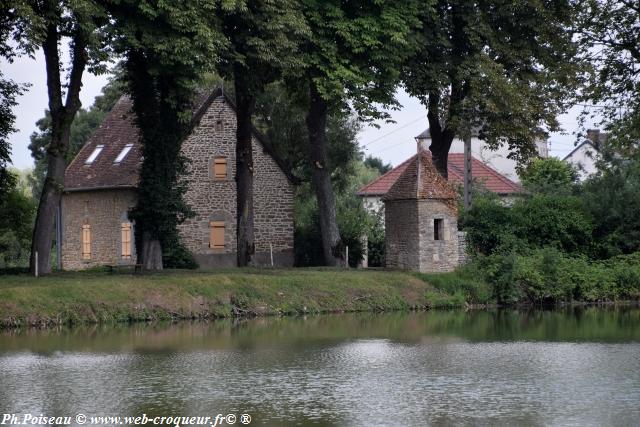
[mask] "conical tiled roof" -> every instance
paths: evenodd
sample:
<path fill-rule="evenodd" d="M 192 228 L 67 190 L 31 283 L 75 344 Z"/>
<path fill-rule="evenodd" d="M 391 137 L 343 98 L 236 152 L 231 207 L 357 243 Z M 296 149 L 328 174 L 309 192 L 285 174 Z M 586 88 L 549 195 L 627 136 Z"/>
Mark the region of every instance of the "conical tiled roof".
<path fill-rule="evenodd" d="M 432 162 L 430 154 L 422 150 L 420 153 L 411 159 L 405 170 L 389 190 L 383 197 L 383 201 L 398 200 L 425 199 L 456 200 L 458 196 L 457 192 L 438 172 Z"/>

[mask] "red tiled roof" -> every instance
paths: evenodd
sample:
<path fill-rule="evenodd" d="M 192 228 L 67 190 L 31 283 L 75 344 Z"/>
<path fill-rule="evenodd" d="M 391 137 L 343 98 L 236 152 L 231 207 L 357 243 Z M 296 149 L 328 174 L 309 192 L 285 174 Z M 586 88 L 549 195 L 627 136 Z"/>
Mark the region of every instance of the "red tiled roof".
<path fill-rule="evenodd" d="M 402 173 L 386 194 L 384 195 L 383 200 L 431 199 L 450 200 L 455 200 L 458 196 L 456 189 L 439 174 L 431 160 L 431 156 L 422 151 L 419 156 L 417 155 L 412 157 Z"/>
<path fill-rule="evenodd" d="M 501 174 L 477 159 L 472 157 L 472 172 L 473 178 L 483 184 L 487 190 L 500 194 L 512 194 L 524 192 L 522 187 Z M 387 193 L 410 164 L 417 157 L 414 155 L 390 171 L 374 180 L 360 189 L 357 194 L 361 196 L 383 196 Z M 464 153 L 449 153 L 448 158 L 448 170 L 449 182 L 456 185 L 463 185 L 464 173 Z"/>
<path fill-rule="evenodd" d="M 137 186 L 139 177 L 138 172 L 141 160 L 141 147 L 139 141 L 139 131 L 134 122 L 135 115 L 132 110 L 132 100 L 126 96 L 122 96 L 117 102 L 98 128 L 68 166 L 65 172 L 65 191 L 77 191 L 93 189 L 131 188 Z M 235 112 L 235 105 L 219 88 L 213 91 L 204 89 L 198 91 L 194 97 L 192 126 L 196 126 L 213 101 L 220 96 L 224 96 L 226 101 Z M 254 135 L 264 149 L 276 162 L 292 183 L 298 182 L 285 164 L 276 154 L 271 146 L 254 127 Z M 93 163 L 87 166 L 86 161 L 98 145 L 104 145 L 102 150 Z M 127 144 L 131 144 L 132 148 L 123 160 L 119 163 L 113 162 Z"/>

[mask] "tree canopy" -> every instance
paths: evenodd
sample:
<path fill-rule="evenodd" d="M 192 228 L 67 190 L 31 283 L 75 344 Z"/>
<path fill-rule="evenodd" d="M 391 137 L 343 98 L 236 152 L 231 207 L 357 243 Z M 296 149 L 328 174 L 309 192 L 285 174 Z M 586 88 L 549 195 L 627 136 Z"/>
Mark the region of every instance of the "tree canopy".
<path fill-rule="evenodd" d="M 582 60 L 589 65 L 586 82 L 582 94 L 582 100 L 596 107 L 585 111 L 583 119 L 591 115 L 600 116 L 601 123 L 610 134 L 609 143 L 615 145 L 617 150 L 628 155 L 638 151 L 640 134 L 640 3 L 632 0 L 584 0 L 580 2 L 578 19 L 576 24 Z"/>
<path fill-rule="evenodd" d="M 523 163 L 535 153 L 535 139 L 560 128 L 556 117 L 565 110 L 577 83 L 576 45 L 572 39 L 574 9 L 571 0 L 553 0 L 542 2 L 535 0 L 484 0 L 480 1 L 460 0 L 436 0 L 432 6 L 423 8 L 419 49 L 405 67 L 404 82 L 409 94 L 420 99 L 426 108 L 432 143 L 430 148 L 436 167 L 443 176 L 447 176 L 447 155 L 454 137 L 467 137 L 473 128 L 480 128 L 480 137 L 491 147 L 508 144 L 511 158 Z"/>

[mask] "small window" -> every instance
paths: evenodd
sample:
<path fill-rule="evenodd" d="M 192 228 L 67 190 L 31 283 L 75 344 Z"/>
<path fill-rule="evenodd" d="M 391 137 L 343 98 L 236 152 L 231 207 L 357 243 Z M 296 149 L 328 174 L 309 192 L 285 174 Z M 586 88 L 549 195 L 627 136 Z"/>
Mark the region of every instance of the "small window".
<path fill-rule="evenodd" d="M 225 223 L 222 221 L 210 221 L 210 236 L 209 247 L 213 249 L 224 249 L 224 243 Z"/>
<path fill-rule="evenodd" d="M 218 180 L 222 180 L 227 179 L 227 158 L 223 157 L 215 157 L 212 161 L 212 167 L 211 165 L 213 179 Z"/>
<path fill-rule="evenodd" d="M 223 131 L 224 126 L 223 125 L 223 121 L 221 120 L 217 120 L 215 124 L 215 130 L 216 132 L 220 132 Z"/>
<path fill-rule="evenodd" d="M 127 144 L 118 155 L 114 162 L 116 164 L 122 162 L 129 152 L 133 146 L 133 144 Z"/>
<path fill-rule="evenodd" d="M 91 260 L 91 224 L 83 224 L 82 229 L 82 260 Z"/>
<path fill-rule="evenodd" d="M 122 259 L 127 259 L 127 260 L 131 259 L 131 254 L 132 250 L 131 241 L 132 227 L 130 222 L 125 222 L 121 224 L 121 255 Z"/>
<path fill-rule="evenodd" d="M 103 149 L 104 147 L 104 145 L 97 145 L 93 152 L 90 155 L 85 162 L 86 165 L 92 164 L 96 159 Z"/>
<path fill-rule="evenodd" d="M 444 238 L 444 220 L 442 219 L 434 219 L 434 240 L 443 240 Z"/>

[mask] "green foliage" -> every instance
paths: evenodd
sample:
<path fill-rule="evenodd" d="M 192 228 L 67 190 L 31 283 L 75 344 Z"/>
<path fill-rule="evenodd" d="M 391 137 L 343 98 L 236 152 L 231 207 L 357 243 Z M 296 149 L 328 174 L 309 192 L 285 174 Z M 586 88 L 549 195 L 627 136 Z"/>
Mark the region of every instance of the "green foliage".
<path fill-rule="evenodd" d="M 519 239 L 526 242 L 529 247 L 535 247 L 539 248 L 547 246 L 555 247 L 567 253 L 589 253 L 592 241 L 593 220 L 585 209 L 582 202 L 578 197 L 570 196 L 542 195 L 536 195 L 532 197 L 516 201 L 513 206 L 511 212 L 515 226 L 514 234 Z"/>
<path fill-rule="evenodd" d="M 371 156 L 373 155 L 368 155 L 364 161 L 365 166 L 370 168 L 377 169 L 380 175 L 382 175 L 388 172 L 393 169 L 393 166 L 389 163 L 384 164 L 383 160 L 377 157 Z"/>
<path fill-rule="evenodd" d="M 640 298 L 640 254 L 627 255 L 600 262 L 590 262 L 586 257 L 572 257 L 554 248 L 544 248 L 531 251 L 527 255 L 499 254 L 481 258 L 475 261 L 487 280 L 493 285 L 495 299 L 501 304 L 510 304 L 518 302 L 535 303 L 550 303 L 580 301 L 594 302 L 599 301 L 611 301 Z"/>
<path fill-rule="evenodd" d="M 483 280 L 482 272 L 479 271 L 476 264 L 471 263 L 461 267 L 453 272 L 444 274 L 440 273 L 419 273 L 418 276 L 422 278 L 434 286 L 440 295 L 449 295 L 448 299 L 451 300 L 451 296 L 457 297 L 456 300 L 461 300 L 460 304 L 453 305 L 478 304 L 482 304 L 491 303 L 493 299 L 492 287 L 487 281 Z"/>
<path fill-rule="evenodd" d="M 113 2 L 110 8 L 112 16 L 110 30 L 114 38 L 113 49 L 124 57 L 126 89 L 132 98 L 136 124 L 140 131 L 143 161 L 140 167 L 137 203 L 130 213 L 130 218 L 136 222 L 136 244 L 139 254 L 144 253 L 143 244 L 159 240 L 166 255 L 174 255 L 182 248 L 177 242 L 177 225 L 194 214 L 183 198 L 187 189 L 185 180 L 179 178 L 186 175 L 186 160 L 181 153 L 181 145 L 191 126 L 192 106 L 194 92 L 203 73 L 215 63 L 217 51 L 224 43 L 216 25 L 214 13 L 217 1 L 192 1 L 173 3 L 154 1 L 141 3 L 132 0 Z M 161 260 L 143 260 L 144 264 L 157 267 Z"/>
<path fill-rule="evenodd" d="M 472 248 L 480 254 L 488 255 L 497 252 L 505 253 L 512 251 L 524 253 L 531 248 L 555 247 L 568 253 L 591 253 L 593 220 L 585 208 L 582 200 L 575 196 L 561 196 L 546 194 L 537 194 L 515 201 L 512 207 L 505 206 L 498 200 L 490 198 L 475 198 L 473 207 L 468 211 L 464 212 L 460 222 L 464 230 L 468 232 L 468 240 Z"/>
<path fill-rule="evenodd" d="M 535 0 L 496 0 L 477 2 L 462 0 L 436 0 L 430 5 L 423 5 L 421 18 L 423 23 L 419 43 L 420 48 L 406 64 L 403 79 L 409 94 L 419 98 L 429 111 L 429 122 L 434 140 L 467 133 L 467 124 L 480 128 L 481 138 L 494 148 L 506 143 L 511 153 L 510 157 L 523 163 L 535 153 L 535 140 L 545 132 L 557 130 L 559 126 L 556 117 L 566 108 L 565 101 L 573 96 L 577 81 L 576 47 L 573 41 L 571 28 L 574 11 L 571 0 L 553 0 L 542 2 Z"/>
<path fill-rule="evenodd" d="M 640 195 L 640 155 L 624 160 L 611 159 L 610 163 L 601 165 L 599 174 L 591 178 L 584 184 L 581 196 L 588 211 L 596 220 L 593 232 L 593 238 L 595 243 L 594 256 L 600 259 L 604 259 L 621 254 L 627 254 L 640 251 Z"/>
<path fill-rule="evenodd" d="M 306 182 L 311 181 L 311 172 L 307 159 L 307 154 L 309 150 L 309 140 L 308 131 L 305 120 L 306 112 L 295 98 L 295 93 L 290 93 L 280 81 L 266 86 L 264 92 L 258 96 L 255 111 L 258 128 L 263 131 L 279 155 L 298 178 Z M 362 125 L 353 117 L 340 111 L 336 111 L 329 114 L 327 122 L 327 131 L 328 151 L 330 162 L 330 173 L 334 187 L 338 193 L 342 191 L 349 185 L 349 180 L 355 173 L 355 163 L 352 161 L 360 156 L 357 137 Z M 376 176 L 371 175 L 371 180 Z"/>
<path fill-rule="evenodd" d="M 121 68 L 116 68 L 113 75 L 101 90 L 101 94 L 94 98 L 94 102 L 89 109 L 79 109 L 70 128 L 69 147 L 65 157 L 67 164 L 72 160 L 98 127 L 124 91 L 124 84 L 122 80 L 122 72 Z M 28 147 L 35 162 L 34 171 L 31 178 L 31 184 L 34 199 L 39 200 L 47 169 L 46 153 L 51 139 L 51 117 L 48 109 L 43 117 L 36 122 L 38 131 L 32 133 Z"/>
<path fill-rule="evenodd" d="M 5 192 L 10 192 L 15 184 L 13 177 L 7 167 L 11 162 L 10 156 L 11 150 L 8 135 L 15 130 L 13 126 L 15 120 L 15 116 L 12 109 L 16 104 L 16 97 L 21 94 L 24 88 L 10 80 L 4 79 L 1 71 L 0 74 L 0 195 L 4 196 Z"/>
<path fill-rule="evenodd" d="M 537 158 L 533 160 L 520 172 L 520 176 L 523 186 L 528 190 L 535 193 L 564 194 L 570 194 L 578 179 L 578 175 L 576 170 L 571 164 L 554 157 L 547 158 Z"/>
<path fill-rule="evenodd" d="M 640 64 L 640 31 L 638 25 L 640 18 L 640 8 L 637 1 L 603 0 L 586 0 L 580 2 L 578 18 L 576 22 L 577 35 L 580 43 L 580 52 L 585 64 L 586 81 L 582 93 L 582 100 L 598 106 L 597 112 L 606 130 L 610 133 L 608 143 L 615 146 L 617 150 L 629 154 L 638 151 L 640 138 L 640 75 L 637 71 Z M 583 121 L 591 118 L 593 111 L 585 107 L 582 117 Z"/>
<path fill-rule="evenodd" d="M 179 237 L 177 233 L 169 238 L 165 238 L 163 242 L 163 267 L 170 269 L 197 269 L 199 266 L 193 255 L 186 247 Z"/>
<path fill-rule="evenodd" d="M 338 225 L 341 231 L 344 245 L 349 247 L 349 263 L 354 268 L 362 259 L 364 251 L 363 236 L 367 235 L 378 247 L 377 262 L 382 262 L 384 243 L 383 227 L 380 216 L 371 213 L 364 209 L 361 198 L 356 195 L 356 190 L 377 175 L 377 171 L 370 169 L 364 165 L 359 156 L 351 161 L 352 174 L 334 178 L 346 181 L 344 187 L 333 186 L 339 188 L 336 192 L 336 209 Z M 322 250 L 318 208 L 309 183 L 304 183 L 298 189 L 296 196 L 295 248 L 296 266 L 312 266 L 325 265 Z"/>
<path fill-rule="evenodd" d="M 367 235 L 368 255 L 368 267 L 385 267 L 385 241 L 384 218 L 384 210 L 381 209 L 377 212 L 369 212 L 370 224 Z"/>
<path fill-rule="evenodd" d="M 417 1 L 406 1 L 382 0 L 347 2 L 336 0 L 301 0 L 302 9 L 310 29 L 309 37 L 303 42 L 304 58 L 308 75 L 329 105 L 345 110 L 354 110 L 363 119 L 369 120 L 388 116 L 385 112 L 378 110 L 376 104 L 395 105 L 394 92 L 401 75 L 401 65 L 415 49 L 412 33 L 419 25 L 418 13 L 422 5 Z M 306 86 L 301 88 L 297 74 L 293 76 L 292 87 L 305 91 Z"/>
<path fill-rule="evenodd" d="M 19 181 L 16 175 L 12 174 L 11 182 L 14 184 L 0 197 L 0 268 L 17 267 L 26 266 L 28 262 L 31 244 L 31 236 L 36 206 L 35 203 L 24 186 L 21 188 L 18 184 Z"/>

